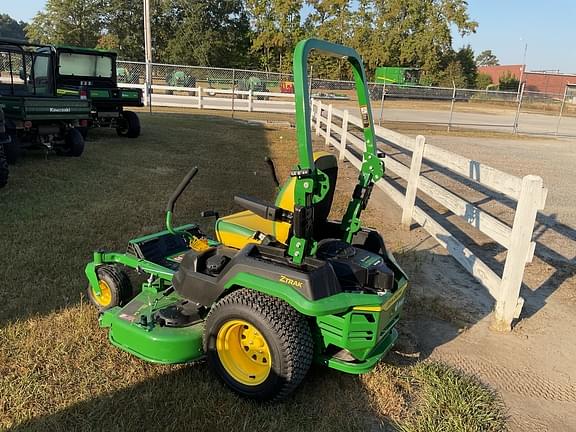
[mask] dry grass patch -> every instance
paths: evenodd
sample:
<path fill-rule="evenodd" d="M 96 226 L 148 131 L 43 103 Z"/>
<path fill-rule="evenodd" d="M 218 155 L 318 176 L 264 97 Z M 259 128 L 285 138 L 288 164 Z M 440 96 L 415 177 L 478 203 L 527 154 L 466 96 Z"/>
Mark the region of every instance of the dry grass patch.
<path fill-rule="evenodd" d="M 146 363 L 110 345 L 104 331 L 98 327 L 96 311 L 82 297 L 86 286 L 84 267 L 95 248 L 123 250 L 129 238 L 162 229 L 164 202 L 191 166 L 198 165 L 201 171 L 176 207 L 176 221 L 200 221 L 207 229 L 213 221 L 200 219 L 199 211 L 213 209 L 224 214 L 234 209 L 232 195 L 245 192 L 270 200 L 275 191 L 263 156 L 274 155 L 282 178 L 295 158 L 294 131 L 249 126 L 217 117 L 166 114 L 142 115 L 143 135 L 137 140 L 120 139 L 111 131 L 94 131 L 82 159 L 67 159 L 31 154 L 12 170 L 11 184 L 0 192 L 2 211 L 0 269 L 0 288 L 3 301 L 0 305 L 0 428 L 20 431 L 119 430 L 203 430 L 226 431 L 261 430 L 328 431 L 386 430 L 424 413 L 413 401 L 427 400 L 426 377 L 418 375 L 418 367 L 380 364 L 372 373 L 357 377 L 314 366 L 300 389 L 288 400 L 280 404 L 258 404 L 238 398 L 218 382 L 204 364 L 165 366 Z M 347 199 L 339 197 L 334 211 L 341 211 Z M 339 191 L 348 193 L 351 185 L 340 180 Z M 453 391 L 455 402 L 467 396 Z M 435 382 L 444 385 L 445 374 Z"/>

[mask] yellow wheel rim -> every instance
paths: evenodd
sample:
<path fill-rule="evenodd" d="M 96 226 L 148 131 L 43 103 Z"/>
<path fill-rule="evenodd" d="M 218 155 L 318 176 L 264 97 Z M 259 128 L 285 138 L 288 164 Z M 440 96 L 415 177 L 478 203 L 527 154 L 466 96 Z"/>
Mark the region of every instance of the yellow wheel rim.
<path fill-rule="evenodd" d="M 223 325 L 218 332 L 216 342 L 217 351 L 221 364 L 229 375 L 235 380 L 245 385 L 253 386 L 258 385 L 265 381 L 268 377 L 270 373 L 272 365 L 272 360 L 270 350 L 267 341 L 258 329 L 248 322 L 241 320 L 230 320 Z"/>
<path fill-rule="evenodd" d="M 99 280 L 100 295 L 97 294 L 94 289 L 92 289 L 93 297 L 96 302 L 99 306 L 105 307 L 111 304 L 112 298 L 112 291 L 110 287 L 105 280 Z"/>

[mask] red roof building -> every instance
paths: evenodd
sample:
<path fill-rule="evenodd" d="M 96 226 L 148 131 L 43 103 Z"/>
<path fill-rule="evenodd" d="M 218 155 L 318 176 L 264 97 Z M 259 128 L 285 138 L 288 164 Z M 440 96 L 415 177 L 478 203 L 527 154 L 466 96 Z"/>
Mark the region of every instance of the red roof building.
<path fill-rule="evenodd" d="M 497 66 L 482 66 L 478 68 L 478 72 L 490 75 L 493 83 L 497 84 L 500 77 L 508 73 L 520 80 L 521 78 L 526 84 L 526 90 L 530 91 L 562 95 L 567 84 L 576 84 L 576 74 L 566 74 L 550 72 L 542 72 L 524 71 L 524 65 L 499 65 Z"/>

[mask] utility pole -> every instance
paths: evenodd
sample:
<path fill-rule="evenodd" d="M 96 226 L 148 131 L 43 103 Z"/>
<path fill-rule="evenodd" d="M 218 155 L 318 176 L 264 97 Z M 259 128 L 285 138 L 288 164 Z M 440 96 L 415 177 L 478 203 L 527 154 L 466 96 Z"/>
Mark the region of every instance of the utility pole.
<path fill-rule="evenodd" d="M 523 80 L 526 67 L 526 62 L 527 46 L 528 46 L 527 42 L 525 42 L 523 54 L 522 69 L 520 75 L 519 83 L 517 93 L 519 99 L 519 97 L 522 83 Z M 523 38 L 519 39 L 522 40 L 522 39 Z"/>
<path fill-rule="evenodd" d="M 151 65 L 152 59 L 151 36 L 150 13 L 150 0 L 144 0 L 144 32 L 145 54 L 145 83 L 146 99 L 149 107 L 150 113 L 152 110 L 151 100 L 152 86 L 152 76 Z"/>

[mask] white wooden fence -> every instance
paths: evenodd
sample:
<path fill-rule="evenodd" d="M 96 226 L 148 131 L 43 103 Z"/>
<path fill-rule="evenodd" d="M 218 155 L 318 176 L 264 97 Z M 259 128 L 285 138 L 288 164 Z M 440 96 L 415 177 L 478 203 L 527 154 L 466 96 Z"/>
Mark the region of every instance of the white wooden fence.
<path fill-rule="evenodd" d="M 186 108 L 209 109 L 233 111 L 260 112 L 269 112 L 293 114 L 295 109 L 294 100 L 294 94 L 284 93 L 260 92 L 226 89 L 213 89 L 198 87 L 178 87 L 162 85 L 152 85 L 152 92 L 150 99 L 152 106 L 179 107 Z M 143 89 L 144 95 L 144 101 L 147 106 L 149 101 L 144 84 L 121 84 L 122 87 Z M 179 93 L 170 95 L 166 92 Z"/>
<path fill-rule="evenodd" d="M 537 211 L 544 208 L 547 192 L 540 177 L 531 175 L 520 178 L 431 145 L 427 145 L 423 136 L 419 136 L 415 139 L 375 125 L 377 139 L 384 140 L 412 153 L 410 167 L 387 155 L 385 161 L 386 172 L 391 171 L 407 182 L 405 194 L 396 189 L 386 176 L 375 184 L 402 208 L 402 225 L 408 228 L 414 220 L 442 245 L 462 266 L 484 285 L 496 302 L 493 327 L 498 330 L 510 330 L 512 321 L 519 317 L 524 301 L 520 294 L 525 265 L 533 259 L 535 244 L 532 237 Z M 421 167 L 423 158 L 477 184 L 503 194 L 517 202 L 513 225 L 509 226 L 435 182 L 421 175 Z M 422 192 L 508 250 L 503 272 L 501 277 L 457 239 L 457 238 L 416 204 L 417 191 Z M 362 128 L 362 120 L 348 113 L 316 99 L 312 104 L 312 119 L 315 125 L 316 134 L 324 137 L 327 146 L 333 145 L 339 152 L 340 160 L 347 160 L 360 170 L 364 141 L 350 130 L 355 127 Z"/>

